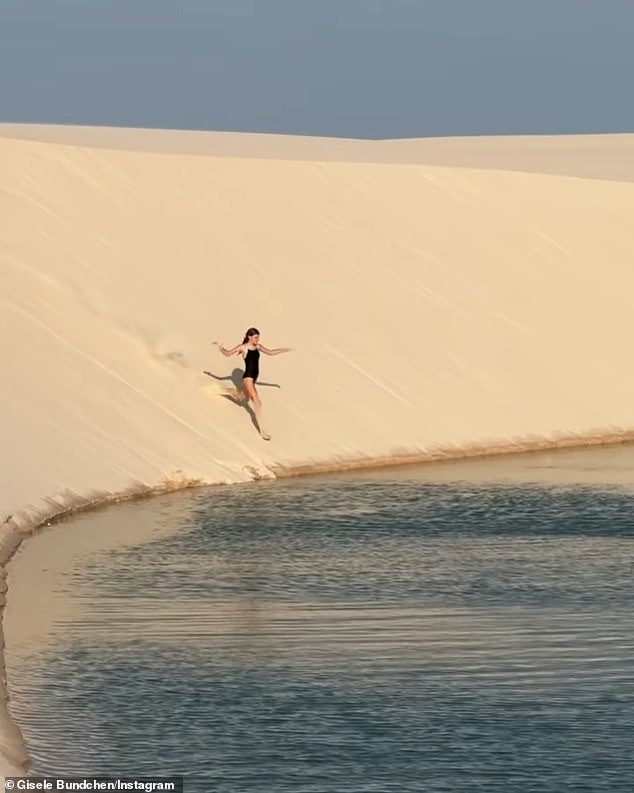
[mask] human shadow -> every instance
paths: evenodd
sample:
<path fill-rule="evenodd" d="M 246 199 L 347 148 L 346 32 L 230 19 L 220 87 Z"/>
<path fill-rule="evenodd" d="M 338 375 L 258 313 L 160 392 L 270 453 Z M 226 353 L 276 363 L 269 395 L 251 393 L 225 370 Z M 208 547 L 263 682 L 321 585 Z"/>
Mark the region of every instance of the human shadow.
<path fill-rule="evenodd" d="M 217 375 L 207 370 L 203 370 L 204 374 L 218 381 L 230 381 L 237 391 L 242 392 L 242 381 L 243 370 L 239 368 L 235 368 L 230 375 L 223 376 Z M 246 410 L 250 417 L 252 424 L 258 433 L 261 434 L 261 429 L 257 421 L 255 413 L 251 407 L 248 400 L 241 400 L 231 393 L 219 395 L 227 399 L 236 405 Z M 282 388 L 279 384 L 271 383 L 257 382 L 258 386 Z"/>
<path fill-rule="evenodd" d="M 203 370 L 204 374 L 218 381 L 231 381 L 235 388 L 242 390 L 242 380 L 243 370 L 239 368 L 235 368 L 230 375 L 223 376 L 217 375 L 207 370 Z M 258 387 L 270 387 L 281 388 L 281 385 L 274 383 L 269 383 L 258 381 L 257 384 Z"/>

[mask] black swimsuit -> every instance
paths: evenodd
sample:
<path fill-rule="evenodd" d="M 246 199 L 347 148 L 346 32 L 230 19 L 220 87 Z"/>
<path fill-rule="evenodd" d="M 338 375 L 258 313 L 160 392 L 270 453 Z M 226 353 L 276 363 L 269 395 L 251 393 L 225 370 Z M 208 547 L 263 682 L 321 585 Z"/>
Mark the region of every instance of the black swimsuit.
<path fill-rule="evenodd" d="M 244 355 L 245 369 L 243 375 L 243 379 L 248 378 L 252 378 L 255 383 L 259 375 L 259 361 L 260 353 L 259 349 L 247 348 L 246 354 Z"/>

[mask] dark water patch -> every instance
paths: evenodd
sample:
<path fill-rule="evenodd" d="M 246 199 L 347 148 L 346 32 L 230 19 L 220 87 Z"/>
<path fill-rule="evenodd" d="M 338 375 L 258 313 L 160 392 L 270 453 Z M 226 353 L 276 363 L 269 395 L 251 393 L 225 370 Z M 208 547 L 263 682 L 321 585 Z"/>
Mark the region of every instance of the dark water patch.
<path fill-rule="evenodd" d="M 199 498 L 186 524 L 176 533 L 152 545 L 112 552 L 104 569 L 102 560 L 73 572 L 78 586 L 86 579 L 93 594 L 106 598 L 128 598 L 143 589 L 164 597 L 174 595 L 201 598 L 247 595 L 291 599 L 339 600 L 343 590 L 347 600 L 379 603 L 414 602 L 487 605 L 506 601 L 510 592 L 518 603 L 556 604 L 570 602 L 590 606 L 613 602 L 617 608 L 634 606 L 632 542 L 634 538 L 634 492 L 612 488 L 556 488 L 374 481 L 317 484 L 255 483 Z M 145 558 L 140 566 L 135 551 Z"/>
<path fill-rule="evenodd" d="M 46 668 L 28 670 L 30 696 L 37 695 L 50 706 L 57 705 L 56 716 L 28 719 L 29 729 L 42 737 L 36 748 L 38 769 L 47 773 L 117 773 L 129 768 L 140 774 L 187 774 L 187 790 L 250 791 L 355 791 L 402 790 L 457 791 L 478 789 L 494 791 L 632 790 L 631 732 L 634 727 L 633 653 L 620 662 L 620 677 L 606 676 L 606 666 L 587 661 L 573 673 L 554 664 L 551 675 L 519 674 L 507 657 L 496 664 L 490 659 L 489 676 L 480 678 L 453 666 L 426 664 L 424 656 L 396 654 L 397 661 L 368 657 L 304 669 L 301 665 L 216 658 L 211 646 L 208 654 L 137 642 L 112 648 L 82 644 L 46 661 Z M 52 730 L 52 721 L 65 721 L 64 736 Z"/>

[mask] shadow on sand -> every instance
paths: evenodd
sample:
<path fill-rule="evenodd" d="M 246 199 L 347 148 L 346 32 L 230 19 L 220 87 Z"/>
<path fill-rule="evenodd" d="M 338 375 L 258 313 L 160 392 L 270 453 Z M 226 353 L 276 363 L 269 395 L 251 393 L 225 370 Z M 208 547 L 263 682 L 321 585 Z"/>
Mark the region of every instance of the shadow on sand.
<path fill-rule="evenodd" d="M 239 368 L 235 368 L 230 375 L 223 376 L 217 375 L 207 370 L 203 370 L 203 374 L 208 376 L 217 381 L 231 382 L 237 392 L 242 392 L 242 380 L 243 370 Z M 258 424 L 255 414 L 248 401 L 242 400 L 230 393 L 220 395 L 248 412 L 252 423 L 258 434 L 261 434 L 261 429 Z M 258 380 L 257 387 L 268 387 L 281 388 L 280 384 L 260 382 Z"/>

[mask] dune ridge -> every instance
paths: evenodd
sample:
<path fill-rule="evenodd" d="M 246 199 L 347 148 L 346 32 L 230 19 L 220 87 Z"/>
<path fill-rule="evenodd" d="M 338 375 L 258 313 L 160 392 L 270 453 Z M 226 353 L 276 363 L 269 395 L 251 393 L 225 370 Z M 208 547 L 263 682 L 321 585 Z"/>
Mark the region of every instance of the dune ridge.
<path fill-rule="evenodd" d="M 0 123 L 0 137 L 54 143 L 63 145 L 171 154 L 285 160 L 305 160 L 331 162 L 362 162 L 380 164 L 422 164 L 554 174 L 619 181 L 634 181 L 634 133 L 532 136 L 528 135 L 471 136 L 446 138 L 365 139 L 318 137 L 255 133 L 184 131 L 133 128 L 14 124 Z"/>
<path fill-rule="evenodd" d="M 628 365 L 634 323 L 631 216 L 634 205 L 634 136 L 408 141 L 335 141 L 266 136 L 0 125 L 0 300 L 3 310 L 3 387 L 0 398 L 3 433 L 0 557 L 6 591 L 6 564 L 24 536 L 56 516 L 108 500 L 186 486 L 231 483 L 352 467 L 633 440 L 634 377 Z M 266 346 L 293 346 L 293 353 L 262 360 L 261 390 L 270 444 L 259 438 L 248 414 L 217 391 L 239 377 L 239 360 L 220 357 L 210 341 L 234 345 L 253 323 L 261 329 Z M 0 751 L 6 761 L 3 774 L 27 762 L 21 737 L 5 708 L 0 710 Z"/>

